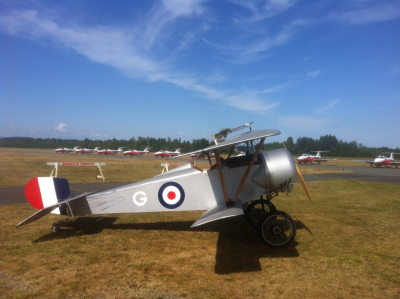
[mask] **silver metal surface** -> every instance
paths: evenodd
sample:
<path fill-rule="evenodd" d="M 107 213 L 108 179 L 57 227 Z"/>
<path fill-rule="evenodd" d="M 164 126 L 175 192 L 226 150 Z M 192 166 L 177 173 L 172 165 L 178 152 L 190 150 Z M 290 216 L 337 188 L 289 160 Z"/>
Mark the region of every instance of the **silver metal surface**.
<path fill-rule="evenodd" d="M 254 182 L 260 186 L 268 190 L 274 190 L 278 186 L 288 181 L 292 178 L 296 176 L 296 167 L 292 156 L 288 150 L 284 149 L 278 149 L 274 150 L 268 151 L 261 153 L 261 155 L 263 162 L 251 177 Z"/>

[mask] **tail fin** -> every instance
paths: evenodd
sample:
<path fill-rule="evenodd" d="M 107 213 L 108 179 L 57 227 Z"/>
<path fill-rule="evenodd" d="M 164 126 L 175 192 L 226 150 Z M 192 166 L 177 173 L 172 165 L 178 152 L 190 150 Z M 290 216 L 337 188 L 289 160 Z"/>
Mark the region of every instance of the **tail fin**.
<path fill-rule="evenodd" d="M 42 209 L 53 205 L 68 198 L 70 195 L 70 190 L 68 181 L 64 178 L 50 177 L 38 177 L 30 180 L 25 187 L 25 195 L 29 203 L 33 206 L 38 209 Z M 52 213 L 66 215 L 66 210 L 60 206 L 58 209 L 56 206 Z"/>
<path fill-rule="evenodd" d="M 123 152 L 123 148 L 125 147 L 120 147 L 120 149 L 119 147 L 117 151 L 119 152 Z"/>

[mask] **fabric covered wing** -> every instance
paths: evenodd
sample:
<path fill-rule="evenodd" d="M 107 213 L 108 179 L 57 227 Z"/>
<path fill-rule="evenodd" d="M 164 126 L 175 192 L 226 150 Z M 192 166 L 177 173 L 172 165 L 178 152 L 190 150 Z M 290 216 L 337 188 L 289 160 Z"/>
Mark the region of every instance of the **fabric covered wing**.
<path fill-rule="evenodd" d="M 210 153 L 215 152 L 221 150 L 227 149 L 245 142 L 254 140 L 273 136 L 278 135 L 281 133 L 279 130 L 268 129 L 264 130 L 255 130 L 244 133 L 231 138 L 216 145 L 208 147 L 204 149 L 195 151 L 172 157 L 172 159 L 179 157 L 193 154 Z"/>

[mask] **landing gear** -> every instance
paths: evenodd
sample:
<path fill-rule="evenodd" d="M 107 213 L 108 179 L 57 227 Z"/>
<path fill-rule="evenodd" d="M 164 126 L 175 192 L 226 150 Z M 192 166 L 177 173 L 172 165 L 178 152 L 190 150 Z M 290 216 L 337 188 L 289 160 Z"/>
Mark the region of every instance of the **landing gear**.
<path fill-rule="evenodd" d="M 259 198 L 251 202 L 245 209 L 244 215 L 252 228 L 257 228 L 259 237 L 262 243 L 270 247 L 277 248 L 288 246 L 295 239 L 296 233 L 296 226 L 294 221 L 291 216 L 284 212 L 277 210 L 271 200 L 273 197 L 278 196 L 276 192 L 267 192 Z"/>
<path fill-rule="evenodd" d="M 245 215 L 247 220 L 252 228 L 257 228 L 260 220 L 264 215 L 272 211 L 276 211 L 276 209 L 269 199 L 263 199 L 261 196 L 260 199 L 255 200 L 249 204 L 247 208 L 246 207 Z"/>
<path fill-rule="evenodd" d="M 296 235 L 296 228 L 295 224 L 293 220 L 289 215 L 284 212 L 276 210 L 276 211 L 265 214 L 258 222 L 258 234 L 261 241 L 266 245 L 274 248 L 278 248 L 288 246 L 294 239 Z"/>
<path fill-rule="evenodd" d="M 55 224 L 54 224 L 51 229 L 52 232 L 55 233 L 59 232 L 60 230 L 60 226 L 59 226 Z"/>

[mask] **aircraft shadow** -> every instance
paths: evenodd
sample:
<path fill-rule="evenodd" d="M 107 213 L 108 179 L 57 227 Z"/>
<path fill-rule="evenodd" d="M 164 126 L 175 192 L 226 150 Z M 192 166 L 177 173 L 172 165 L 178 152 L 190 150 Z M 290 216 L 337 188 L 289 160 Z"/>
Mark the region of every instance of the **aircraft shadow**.
<path fill-rule="evenodd" d="M 217 246 L 215 268 L 215 274 L 227 274 L 241 272 L 252 272 L 263 271 L 259 260 L 262 258 L 294 258 L 300 255 L 296 248 L 298 243 L 295 241 L 290 245 L 291 249 L 285 248 L 276 249 L 272 248 L 267 249 L 262 247 L 257 234 L 257 230 L 250 227 L 244 217 L 235 217 L 213 222 L 194 228 L 189 228 L 193 223 L 192 221 L 174 222 L 138 223 L 114 224 L 119 217 L 81 217 L 77 218 L 71 218 L 66 221 L 59 223 L 60 227 L 69 227 L 57 233 L 50 233 L 37 239 L 32 242 L 44 242 L 59 239 L 65 239 L 82 235 L 86 235 L 99 234 L 103 229 L 130 230 L 168 231 L 219 232 Z M 297 229 L 305 229 L 312 234 L 304 224 L 300 220 L 296 219 L 295 221 Z"/>

